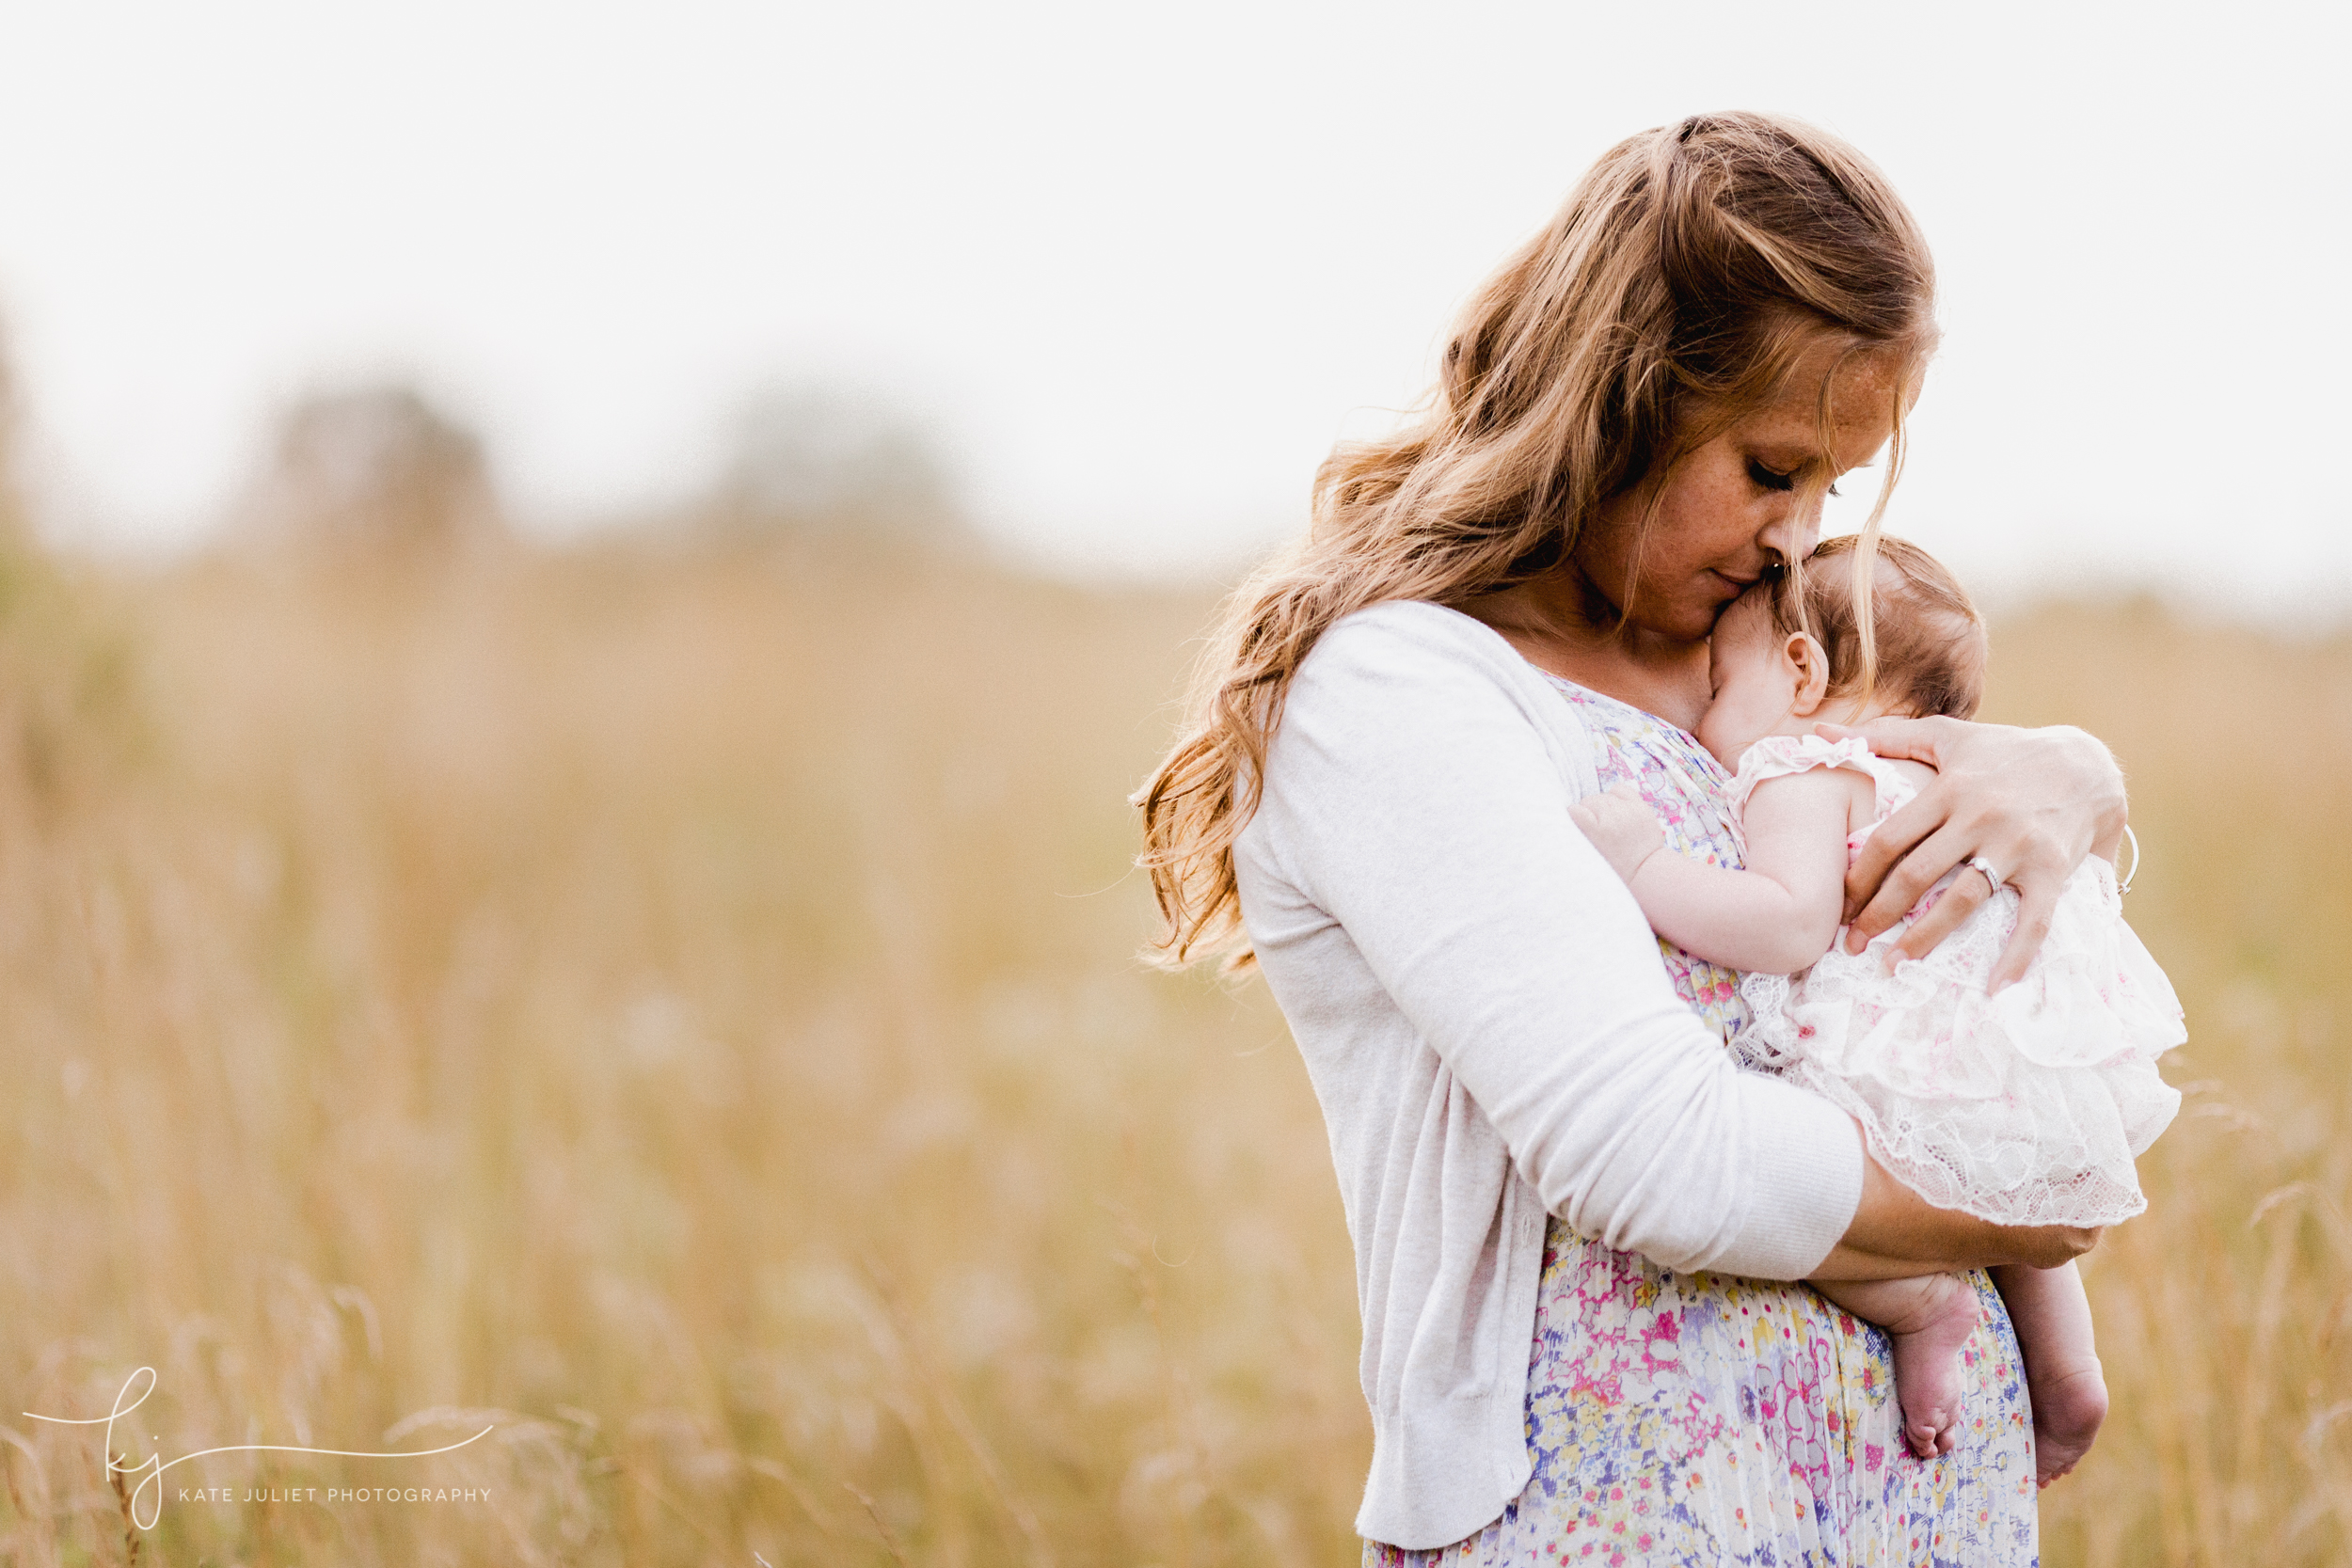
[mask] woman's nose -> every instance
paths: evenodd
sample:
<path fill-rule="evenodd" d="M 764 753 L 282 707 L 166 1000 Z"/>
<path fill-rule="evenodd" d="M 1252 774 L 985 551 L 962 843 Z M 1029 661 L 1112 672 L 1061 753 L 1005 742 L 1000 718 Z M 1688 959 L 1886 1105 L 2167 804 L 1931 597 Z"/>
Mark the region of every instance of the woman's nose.
<path fill-rule="evenodd" d="M 1783 562 L 1800 561 L 1809 556 L 1820 538 L 1822 514 L 1821 504 L 1817 500 L 1801 510 L 1793 505 L 1761 532 L 1758 543 Z"/>

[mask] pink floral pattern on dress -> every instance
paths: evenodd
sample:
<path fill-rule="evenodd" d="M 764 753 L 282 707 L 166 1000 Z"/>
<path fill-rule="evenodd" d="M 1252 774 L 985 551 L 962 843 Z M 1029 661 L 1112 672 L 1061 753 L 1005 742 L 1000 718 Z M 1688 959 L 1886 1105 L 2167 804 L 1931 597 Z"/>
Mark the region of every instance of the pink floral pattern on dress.
<path fill-rule="evenodd" d="M 1554 1218 L 1547 1235 L 1525 1416 L 1534 1476 L 1520 1496 L 1480 1533 L 1443 1549 L 1409 1551 L 1367 1542 L 1363 1561 L 1388 1568 L 1595 1565 L 1598 1568 L 1833 1568 L 1901 1564 L 2018 1568 L 2038 1562 L 2038 1521 L 2024 1369 L 2004 1307 L 1982 1273 L 1972 1276 L 1985 1314 L 1963 1354 L 1968 1385 L 1960 1449 L 1938 1461 L 1917 1461 L 1901 1443 L 1887 1338 L 1801 1285 L 1669 1271 L 1585 1239 Z M 1741 864 L 1724 800 L 1728 776 L 1690 735 L 1623 703 L 1555 679 L 1596 741 L 1600 786 L 1630 780 L 1664 822 L 1670 848 L 1730 867 Z M 1735 974 L 1661 942 L 1676 988 L 1726 1041 L 1748 1021 Z"/>

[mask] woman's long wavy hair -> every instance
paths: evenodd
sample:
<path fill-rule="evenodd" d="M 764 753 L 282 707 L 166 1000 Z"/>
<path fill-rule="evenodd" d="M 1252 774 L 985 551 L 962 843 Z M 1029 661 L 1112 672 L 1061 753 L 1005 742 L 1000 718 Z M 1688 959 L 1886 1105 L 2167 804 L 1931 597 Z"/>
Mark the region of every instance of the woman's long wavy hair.
<path fill-rule="evenodd" d="M 1603 501 L 1648 482 L 1656 498 L 1677 463 L 1722 430 L 1783 394 L 1797 362 L 1824 341 L 1838 345 L 1837 366 L 1860 355 L 1891 356 L 1894 438 L 1869 538 L 1900 467 L 1902 417 L 1934 339 L 1932 261 L 1915 223 L 1880 171 L 1839 138 L 1777 116 L 1704 114 L 1623 140 L 1588 170 L 1556 216 L 1476 292 L 1447 342 L 1439 382 L 1419 417 L 1392 437 L 1338 448 L 1317 472 L 1309 536 L 1238 588 L 1200 666 L 1182 735 L 1137 799 L 1162 927 L 1152 948 L 1170 966 L 1221 951 L 1234 967 L 1249 963 L 1232 856 L 1292 678 L 1325 630 L 1351 611 L 1395 599 L 1457 605 L 1562 566 Z M 1831 378 L 1824 376 L 1818 405 L 1826 453 Z"/>

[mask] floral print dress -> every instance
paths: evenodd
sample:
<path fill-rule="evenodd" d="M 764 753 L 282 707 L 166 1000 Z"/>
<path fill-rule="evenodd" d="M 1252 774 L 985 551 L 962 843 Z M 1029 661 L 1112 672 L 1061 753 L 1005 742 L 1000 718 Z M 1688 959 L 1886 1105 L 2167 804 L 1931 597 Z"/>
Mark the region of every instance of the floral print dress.
<path fill-rule="evenodd" d="M 1972 1568 L 2019 1568 L 2038 1562 L 2038 1525 L 2028 1404 L 2018 1347 L 2001 1302 L 1981 1271 L 1972 1277 L 1986 1311 L 1963 1354 L 1967 1386 L 1959 1449 L 1935 1461 L 1918 1461 L 1901 1441 L 1887 1337 L 1802 1285 L 1669 1271 L 1582 1237 L 1553 1217 L 1548 1228 L 1525 1412 L 1534 1475 L 1519 1497 L 1481 1533 L 1441 1550 L 1409 1551 L 1367 1542 L 1364 1562 L 1384 1568 L 1579 1564 L 1609 1568 L 1965 1564 Z M 1724 802 L 1727 774 L 1689 734 L 1616 700 L 1552 677 L 1595 740 L 1600 787 L 1630 781 L 1663 821 L 1669 849 L 1736 869 L 1741 863 Z M 1748 1019 L 1736 974 L 1661 941 L 1667 971 L 1684 999 L 1727 1041 Z"/>

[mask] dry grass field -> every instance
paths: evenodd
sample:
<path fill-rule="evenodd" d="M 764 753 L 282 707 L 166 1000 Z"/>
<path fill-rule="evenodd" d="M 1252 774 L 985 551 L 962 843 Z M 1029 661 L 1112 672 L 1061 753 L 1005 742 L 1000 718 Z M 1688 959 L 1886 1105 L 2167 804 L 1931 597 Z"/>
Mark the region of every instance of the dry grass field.
<path fill-rule="evenodd" d="M 443 570 L 217 560 L 154 573 L 72 574 L 19 552 L 0 578 L 0 1556 L 17 1563 L 1147 1565 L 1343 1563 L 1369 1441 L 1356 1384 L 1352 1270 L 1319 1119 L 1301 1069 L 1263 992 L 1147 972 L 1128 792 L 1160 746 L 1205 597 L 1083 593 L 915 555 L 612 544 L 565 551 L 491 550 Z M 2352 1098 L 2337 1067 L 2352 1038 L 2340 998 L 2352 903 L 2352 644 L 2291 645 L 2129 608 L 2044 610 L 1997 628 L 1995 717 L 2092 727 L 2125 758 L 2147 861 L 2129 911 L 2188 1004 L 2190 1110 L 2144 1164 L 2154 1205 L 2089 1262 L 2118 1413 L 2093 1459 L 2045 1499 L 2052 1563 L 2327 1564 L 2352 1558 Z M 405 1451 L 484 1438 L 426 1459 L 226 1451 L 167 1471 L 155 1528 L 133 1532 L 101 1463 L 104 1432 L 16 1415 L 103 1416 L 139 1367 L 154 1390 L 113 1433 L 133 1465 L 232 1444 Z"/>

